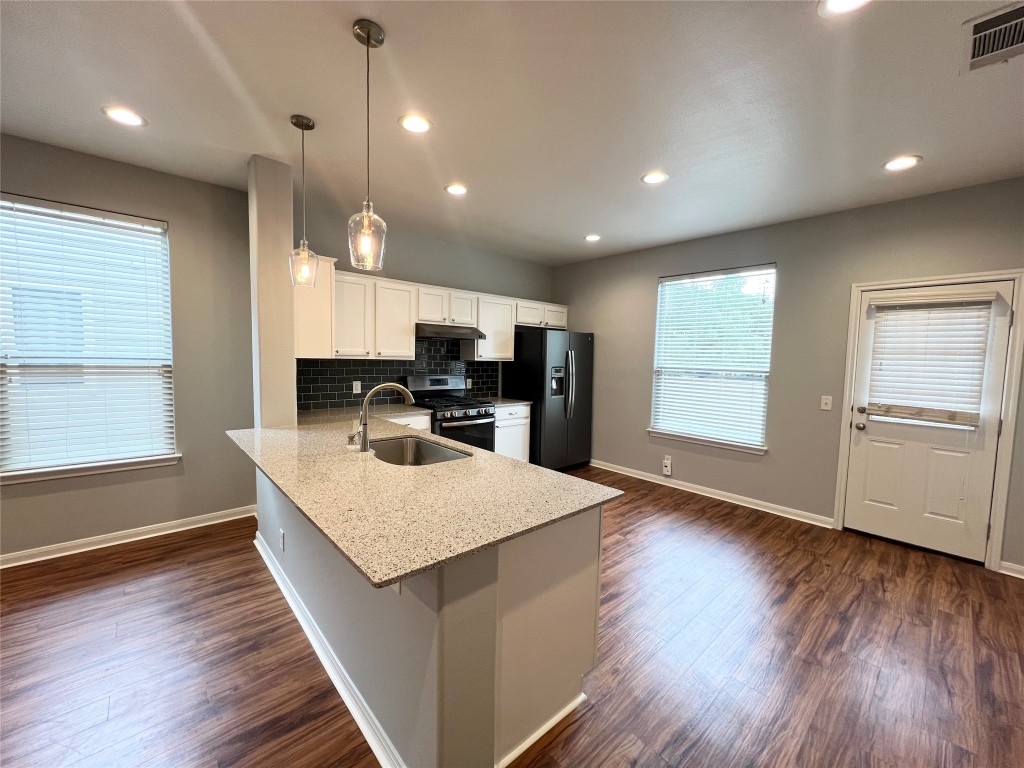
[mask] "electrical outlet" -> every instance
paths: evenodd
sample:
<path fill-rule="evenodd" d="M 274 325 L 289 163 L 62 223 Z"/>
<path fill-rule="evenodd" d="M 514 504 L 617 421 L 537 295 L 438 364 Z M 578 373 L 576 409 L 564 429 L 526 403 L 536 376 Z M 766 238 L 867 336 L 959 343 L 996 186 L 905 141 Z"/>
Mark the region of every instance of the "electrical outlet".
<path fill-rule="evenodd" d="M 832 411 L 832 396 L 821 396 L 820 409 L 826 411 Z"/>
<path fill-rule="evenodd" d="M 467 389 L 471 389 L 472 387 L 472 380 L 473 379 L 469 378 L 467 380 Z"/>
<path fill-rule="evenodd" d="M 672 476 L 672 459 L 671 455 L 666 454 L 663 459 L 662 471 L 664 476 Z"/>
<path fill-rule="evenodd" d="M 283 529 L 279 529 L 279 538 L 280 550 L 283 552 L 285 549 L 285 533 Z"/>
<path fill-rule="evenodd" d="M 353 390 L 353 394 L 361 394 L 362 392 L 361 381 L 355 379 L 352 383 Z"/>

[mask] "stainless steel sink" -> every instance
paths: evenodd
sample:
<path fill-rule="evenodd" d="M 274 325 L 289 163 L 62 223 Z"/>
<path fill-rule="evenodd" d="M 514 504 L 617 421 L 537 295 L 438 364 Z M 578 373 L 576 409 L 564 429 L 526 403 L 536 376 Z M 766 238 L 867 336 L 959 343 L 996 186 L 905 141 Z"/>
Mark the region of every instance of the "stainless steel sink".
<path fill-rule="evenodd" d="M 369 441 L 369 446 L 375 453 L 376 458 L 391 464 L 403 466 L 419 466 L 467 458 L 471 455 L 413 436 L 408 437 L 384 438 Z"/>

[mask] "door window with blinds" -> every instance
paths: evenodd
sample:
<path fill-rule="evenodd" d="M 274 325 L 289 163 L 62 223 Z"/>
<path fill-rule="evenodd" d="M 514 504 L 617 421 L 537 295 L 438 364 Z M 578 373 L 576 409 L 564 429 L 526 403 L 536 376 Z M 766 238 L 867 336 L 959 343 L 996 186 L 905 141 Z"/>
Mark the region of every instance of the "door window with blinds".
<path fill-rule="evenodd" d="M 0 199 L 0 420 L 0 472 L 11 474 L 175 455 L 169 258 L 167 229 L 164 223 L 6 195 Z"/>
<path fill-rule="evenodd" d="M 774 265 L 719 273 L 709 273 L 661 279 L 658 292 L 651 427 L 650 434 L 706 442 L 764 453 L 767 400 L 770 368 L 776 273 Z"/>
<path fill-rule="evenodd" d="M 992 320 L 993 296 L 984 295 L 957 301 L 936 302 L 928 299 L 890 304 L 880 302 L 871 307 L 874 317 L 868 392 L 867 414 L 872 417 L 907 419 L 920 422 L 974 427 L 979 423 L 982 406 L 983 386 Z"/>

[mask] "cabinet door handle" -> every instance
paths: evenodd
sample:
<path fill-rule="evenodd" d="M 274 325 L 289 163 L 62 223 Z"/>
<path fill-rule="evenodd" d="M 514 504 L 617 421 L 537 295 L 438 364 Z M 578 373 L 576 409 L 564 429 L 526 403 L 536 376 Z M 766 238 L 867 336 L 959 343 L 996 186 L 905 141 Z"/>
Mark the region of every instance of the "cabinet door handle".
<path fill-rule="evenodd" d="M 382 353 L 379 350 L 377 353 L 378 356 L 381 356 Z"/>

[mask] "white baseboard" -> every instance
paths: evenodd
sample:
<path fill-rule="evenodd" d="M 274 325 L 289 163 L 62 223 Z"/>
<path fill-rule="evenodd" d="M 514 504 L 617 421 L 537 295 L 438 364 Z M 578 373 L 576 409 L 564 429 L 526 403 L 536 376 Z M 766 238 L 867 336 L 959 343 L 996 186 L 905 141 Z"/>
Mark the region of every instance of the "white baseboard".
<path fill-rule="evenodd" d="M 1024 566 L 1004 561 L 1000 563 L 998 570 L 1001 573 L 1019 578 L 1024 579 Z"/>
<path fill-rule="evenodd" d="M 255 544 L 321 662 L 374 754 L 384 768 L 406 768 L 400 755 L 328 643 L 261 535 L 257 530 Z"/>
<path fill-rule="evenodd" d="M 256 515 L 256 504 L 240 507 L 133 529 L 26 550 L 0 555 L 0 569 L 87 551 L 219 523 L 243 517 Z"/>
<path fill-rule="evenodd" d="M 597 460 L 590 460 L 592 466 L 690 492 L 800 521 L 828 528 L 834 528 L 834 522 L 832 518 L 745 497 L 677 480 L 667 477 L 641 471 Z"/>
<path fill-rule="evenodd" d="M 570 702 L 506 755 L 496 764 L 495 768 L 506 768 L 561 720 L 588 699 L 585 694 L 581 692 L 575 697 Z"/>

